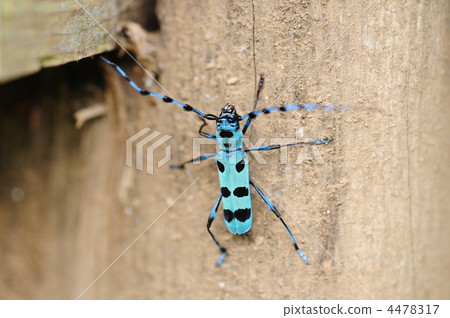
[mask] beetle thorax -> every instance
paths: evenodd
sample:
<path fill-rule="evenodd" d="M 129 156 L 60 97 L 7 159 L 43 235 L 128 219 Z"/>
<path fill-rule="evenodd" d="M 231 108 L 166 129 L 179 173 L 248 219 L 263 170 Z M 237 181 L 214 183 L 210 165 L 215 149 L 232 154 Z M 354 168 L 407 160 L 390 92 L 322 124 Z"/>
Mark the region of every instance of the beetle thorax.
<path fill-rule="evenodd" d="M 216 121 L 216 125 L 217 131 L 216 136 L 219 147 L 223 150 L 227 151 L 231 151 L 235 150 L 242 149 L 242 142 L 243 134 L 239 127 L 239 117 L 234 106 L 230 104 L 226 104 L 222 109 L 220 116 Z"/>
<path fill-rule="evenodd" d="M 242 143 L 243 134 L 241 130 L 239 129 L 230 130 L 228 129 L 219 129 L 219 126 L 216 133 L 217 142 L 221 150 L 231 151 L 235 150 L 242 149 L 242 147 L 243 141 Z"/>

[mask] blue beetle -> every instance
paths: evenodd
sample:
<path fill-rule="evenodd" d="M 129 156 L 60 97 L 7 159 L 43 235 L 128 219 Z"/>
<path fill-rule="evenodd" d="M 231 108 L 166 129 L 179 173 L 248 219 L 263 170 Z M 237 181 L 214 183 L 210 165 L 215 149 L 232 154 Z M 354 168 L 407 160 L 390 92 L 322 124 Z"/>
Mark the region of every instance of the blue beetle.
<path fill-rule="evenodd" d="M 227 104 L 223 107 L 220 116 L 204 113 L 187 104 L 175 100 L 165 95 L 151 92 L 141 88 L 131 80 L 119 66 L 101 56 L 103 61 L 115 68 L 130 84 L 136 90 L 141 94 L 157 97 L 168 103 L 173 103 L 179 105 L 186 111 L 194 112 L 202 118 L 203 124 L 199 130 L 199 134 L 204 137 L 216 140 L 220 149 L 215 153 L 206 154 L 179 164 L 172 165 L 171 168 L 184 168 L 185 164 L 202 161 L 215 156 L 218 171 L 220 187 L 220 193 L 210 213 L 207 223 L 207 230 L 222 253 L 216 263 L 217 267 L 222 264 L 226 255 L 226 250 L 219 242 L 210 229 L 212 223 L 216 216 L 219 204 L 222 200 L 224 222 L 229 232 L 233 234 L 246 234 L 252 226 L 252 208 L 250 190 L 250 184 L 261 197 L 269 208 L 283 224 L 291 239 L 295 249 L 306 264 L 310 264 L 308 257 L 300 250 L 292 233 L 275 206 L 269 199 L 250 178 L 247 152 L 256 151 L 268 151 L 284 147 L 302 145 L 317 145 L 329 143 L 333 138 L 326 138 L 314 141 L 302 142 L 280 145 L 273 145 L 244 149 L 243 144 L 243 137 L 254 118 L 261 114 L 267 114 L 279 111 L 283 112 L 297 110 L 316 110 L 319 105 L 311 104 L 290 104 L 279 107 L 271 107 L 255 110 L 258 102 L 264 79 L 261 75 L 252 112 L 242 116 L 238 115 L 234 106 Z M 216 122 L 216 135 L 204 132 L 203 128 L 207 125 L 205 120 L 212 120 Z M 247 119 L 242 130 L 241 130 L 238 122 Z"/>

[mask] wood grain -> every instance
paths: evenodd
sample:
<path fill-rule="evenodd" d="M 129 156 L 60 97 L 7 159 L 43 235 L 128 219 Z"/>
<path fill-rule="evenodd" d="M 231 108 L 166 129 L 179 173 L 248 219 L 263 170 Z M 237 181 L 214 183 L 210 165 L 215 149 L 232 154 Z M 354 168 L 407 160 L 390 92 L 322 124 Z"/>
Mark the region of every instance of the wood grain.
<path fill-rule="evenodd" d="M 38 2 L 31 0 L 16 1 L 12 0 L 4 0 L 0 6 L 0 83 L 37 72 L 42 68 L 60 65 L 68 62 L 77 60 L 113 49 L 117 44 L 105 31 L 114 34 L 117 23 L 122 19 L 137 19 L 137 13 L 142 5 L 143 1 L 128 0 L 124 1 L 87 0 L 47 0 Z"/>

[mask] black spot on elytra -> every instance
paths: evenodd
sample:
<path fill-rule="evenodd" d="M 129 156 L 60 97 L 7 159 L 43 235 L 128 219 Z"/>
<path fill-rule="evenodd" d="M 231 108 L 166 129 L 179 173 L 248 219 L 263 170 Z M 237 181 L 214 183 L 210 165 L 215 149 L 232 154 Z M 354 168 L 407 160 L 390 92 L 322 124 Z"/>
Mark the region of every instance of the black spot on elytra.
<path fill-rule="evenodd" d="M 238 173 L 242 171 L 245 167 L 245 161 L 244 159 L 242 160 L 236 164 L 236 170 Z"/>
<path fill-rule="evenodd" d="M 239 221 L 244 222 L 250 218 L 251 212 L 250 208 L 246 208 L 244 209 L 237 209 L 234 214 L 235 218 Z"/>
<path fill-rule="evenodd" d="M 243 197 L 248 196 L 249 192 L 248 188 L 246 187 L 238 187 L 234 189 L 233 194 L 237 197 Z"/>
<path fill-rule="evenodd" d="M 225 209 L 223 211 L 225 220 L 230 223 L 234 218 L 234 214 L 231 210 Z"/>
<path fill-rule="evenodd" d="M 221 192 L 223 196 L 224 197 L 226 198 L 230 196 L 231 194 L 230 190 L 226 187 L 221 187 Z"/>
<path fill-rule="evenodd" d="M 219 137 L 226 138 L 230 138 L 234 136 L 233 132 L 225 130 L 221 131 L 220 131 L 219 135 L 221 136 Z"/>
<path fill-rule="evenodd" d="M 218 168 L 221 173 L 223 173 L 225 171 L 225 167 L 224 166 L 220 161 L 216 161 L 217 163 Z"/>

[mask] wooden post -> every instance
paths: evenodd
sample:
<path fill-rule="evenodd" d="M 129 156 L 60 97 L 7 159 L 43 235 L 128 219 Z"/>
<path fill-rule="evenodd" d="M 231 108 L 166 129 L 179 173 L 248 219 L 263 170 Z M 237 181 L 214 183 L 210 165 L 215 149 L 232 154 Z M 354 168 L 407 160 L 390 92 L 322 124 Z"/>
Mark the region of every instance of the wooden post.
<path fill-rule="evenodd" d="M 114 48 L 117 44 L 105 30 L 111 34 L 115 34 L 115 28 L 120 20 L 134 19 L 138 21 L 144 21 L 143 16 L 154 7 L 150 1 L 137 0 L 115 1 L 95 0 L 91 1 L 81 0 L 46 0 L 42 1 L 24 0 L 20 1 L 4 0 L 0 6 L 0 83 L 34 73 L 45 67 L 55 66 L 97 54 Z M 147 8 L 142 8 L 145 4 Z"/>

